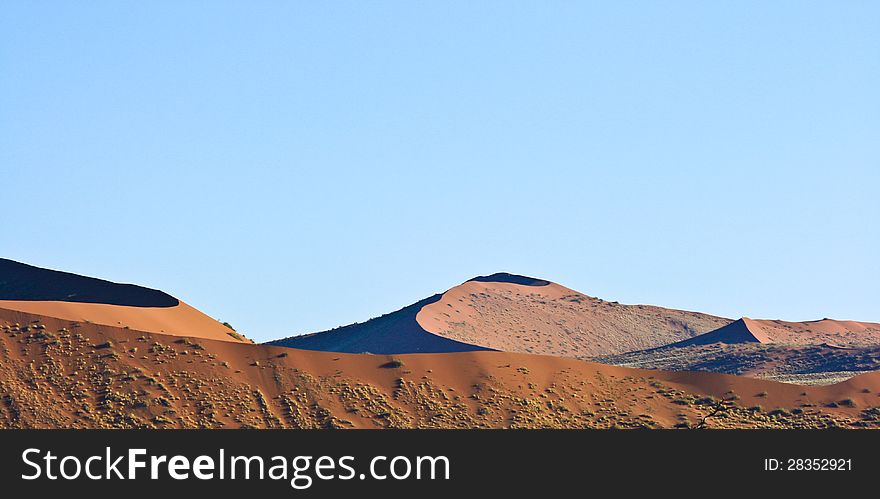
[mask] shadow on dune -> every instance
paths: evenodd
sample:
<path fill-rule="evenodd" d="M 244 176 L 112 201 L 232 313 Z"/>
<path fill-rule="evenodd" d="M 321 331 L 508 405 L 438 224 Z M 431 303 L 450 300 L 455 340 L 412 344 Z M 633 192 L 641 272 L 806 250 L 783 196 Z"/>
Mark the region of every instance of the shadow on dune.
<path fill-rule="evenodd" d="M 509 283 L 530 286 L 545 286 L 550 284 L 550 282 L 545 280 L 519 275 L 502 272 L 489 275 L 490 276 L 479 276 L 469 280 L 470 281 L 483 282 L 492 282 Z"/>
<path fill-rule="evenodd" d="M 357 323 L 327 331 L 277 340 L 267 343 L 271 345 L 282 346 L 300 349 L 326 351 L 345 353 L 363 353 L 386 354 L 465 352 L 470 351 L 485 351 L 490 349 L 445 338 L 431 333 L 422 328 L 416 320 L 416 315 L 426 305 L 437 302 L 443 294 L 437 294 L 400 310 L 362 323 Z"/>
<path fill-rule="evenodd" d="M 6 259 L 0 258 L 0 300 L 37 301 L 57 301 L 105 304 L 144 307 L 174 307 L 180 303 L 177 299 L 161 291 L 129 284 L 119 284 L 99 279 L 58 271 L 40 268 Z"/>

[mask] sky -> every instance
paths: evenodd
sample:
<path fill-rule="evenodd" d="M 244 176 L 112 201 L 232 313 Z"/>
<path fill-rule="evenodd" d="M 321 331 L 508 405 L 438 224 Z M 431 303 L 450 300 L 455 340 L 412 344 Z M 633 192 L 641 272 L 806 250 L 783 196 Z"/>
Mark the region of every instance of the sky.
<path fill-rule="evenodd" d="M 0 16 L 0 256 L 41 266 L 162 289 L 260 341 L 320 330 L 385 314 L 474 277 L 500 271 L 541 277 L 608 300 L 696 310 L 723 316 L 809 320 L 827 317 L 880 322 L 880 2 L 817 2 L 567 2 L 361 2 L 173 1 L 143 2 L 3 1 Z"/>

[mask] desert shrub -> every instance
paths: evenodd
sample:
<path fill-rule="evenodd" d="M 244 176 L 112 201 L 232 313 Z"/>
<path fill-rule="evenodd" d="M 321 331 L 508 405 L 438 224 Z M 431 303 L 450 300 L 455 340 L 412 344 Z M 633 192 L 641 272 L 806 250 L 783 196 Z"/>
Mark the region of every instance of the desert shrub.
<path fill-rule="evenodd" d="M 880 407 L 873 407 L 866 409 L 861 412 L 861 417 L 866 420 L 875 421 L 880 420 Z"/>
<path fill-rule="evenodd" d="M 239 334 L 233 331 L 234 332 L 227 332 L 228 335 L 239 341 L 245 342 L 244 337 L 243 337 Z"/>
<path fill-rule="evenodd" d="M 400 368 L 404 366 L 405 365 L 402 360 L 397 359 L 393 359 L 381 365 L 380 367 L 390 369 Z"/>

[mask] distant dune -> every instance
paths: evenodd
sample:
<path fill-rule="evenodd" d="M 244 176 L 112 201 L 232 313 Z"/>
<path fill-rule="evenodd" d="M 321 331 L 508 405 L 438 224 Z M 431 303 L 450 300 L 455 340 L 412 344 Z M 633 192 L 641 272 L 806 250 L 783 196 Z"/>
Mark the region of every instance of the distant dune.
<path fill-rule="evenodd" d="M 248 341 L 226 326 L 172 296 L 160 291 L 130 284 L 119 284 L 99 279 L 36 267 L 0 258 L 0 309 L 20 311 L 77 322 L 88 322 L 151 332 L 238 342 Z"/>
<path fill-rule="evenodd" d="M 791 322 L 776 320 L 756 320 L 744 317 L 726 326 L 697 337 L 670 345 L 675 346 L 702 345 L 717 343 L 737 344 L 754 342 L 766 344 L 805 345 L 820 345 L 825 344 L 835 346 L 860 347 L 880 345 L 880 324 L 874 323 L 826 319 L 804 322 Z"/>
<path fill-rule="evenodd" d="M 742 318 L 714 331 L 686 340 L 655 348 L 614 355 L 592 357 L 596 361 L 625 366 L 669 370 L 711 371 L 759 377 L 803 384 L 829 384 L 880 368 L 880 324 L 827 319 L 804 322 L 792 322 Z"/>
<path fill-rule="evenodd" d="M 276 341 L 270 344 L 309 349 L 345 352 L 403 353 L 479 350 L 483 349 L 573 357 L 618 353 L 658 346 L 690 338 L 728 324 L 731 320 L 709 315 L 644 305 L 623 305 L 591 297 L 545 280 L 505 273 L 476 277 L 445 292 L 390 314 L 363 323 L 305 336 L 296 336 Z"/>

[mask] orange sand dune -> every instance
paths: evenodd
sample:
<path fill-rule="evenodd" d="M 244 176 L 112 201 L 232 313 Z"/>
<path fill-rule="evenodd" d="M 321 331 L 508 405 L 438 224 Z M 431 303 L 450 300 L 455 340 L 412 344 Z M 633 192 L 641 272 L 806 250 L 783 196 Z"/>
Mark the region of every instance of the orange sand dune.
<path fill-rule="evenodd" d="M 59 301 L 26 301 L 0 300 L 0 309 L 4 309 L 25 312 L 42 316 L 53 317 L 74 322 L 87 322 L 148 332 L 190 337 L 239 342 L 244 340 L 223 324 L 181 301 L 174 307 L 145 307 Z"/>
<path fill-rule="evenodd" d="M 826 343 L 834 345 L 859 346 L 870 346 L 880 344 L 880 324 L 874 323 L 825 319 L 816 321 L 798 322 L 792 322 L 777 320 L 756 320 L 746 319 L 750 327 L 766 339 L 762 342 L 803 345 L 808 344 L 812 345 Z"/>
<path fill-rule="evenodd" d="M 543 281 L 544 285 L 525 285 L 511 282 L 493 281 L 490 276 L 479 281 L 472 280 L 448 290 L 439 301 L 424 306 L 416 316 L 418 323 L 428 332 L 461 342 L 504 351 L 544 354 L 572 357 L 604 355 L 656 347 L 687 339 L 728 324 L 731 320 L 704 314 L 644 305 L 624 305 L 591 297 L 557 284 Z"/>

